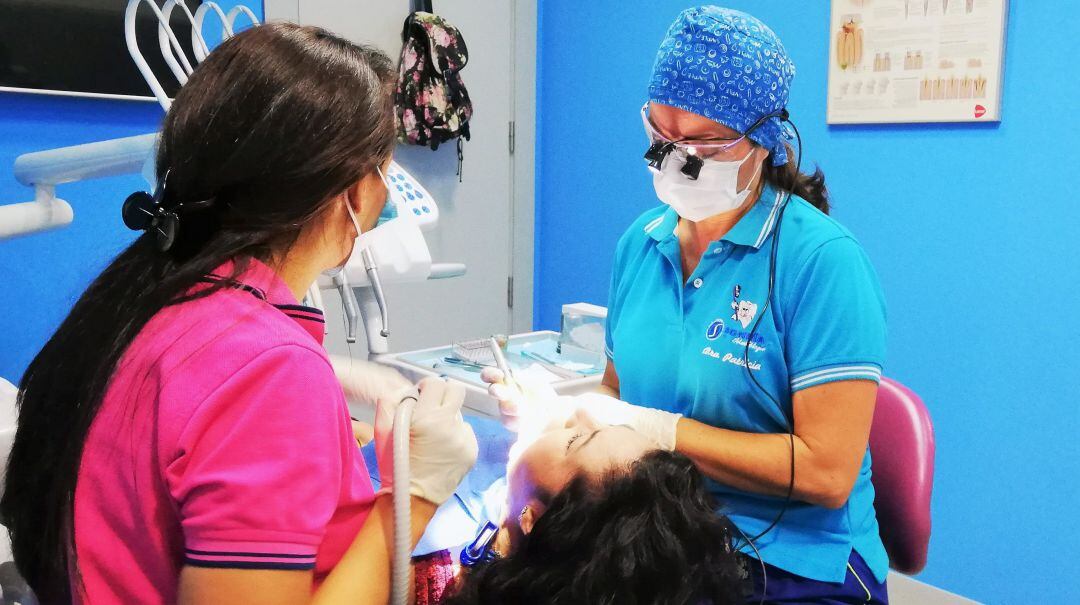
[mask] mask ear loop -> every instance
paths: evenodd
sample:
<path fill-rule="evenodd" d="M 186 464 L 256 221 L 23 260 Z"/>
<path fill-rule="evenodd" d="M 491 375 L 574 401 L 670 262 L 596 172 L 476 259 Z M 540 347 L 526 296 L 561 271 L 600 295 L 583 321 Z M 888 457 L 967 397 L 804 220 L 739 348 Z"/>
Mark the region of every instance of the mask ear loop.
<path fill-rule="evenodd" d="M 380 178 L 380 179 L 387 191 L 386 196 L 388 200 L 391 198 L 390 191 L 390 185 L 388 179 L 382 171 L 380 166 L 376 165 L 376 171 Z M 357 238 L 361 235 L 362 232 L 358 221 L 349 204 L 345 203 L 349 212 L 351 220 L 352 220 L 357 232 Z"/>
<path fill-rule="evenodd" d="M 348 214 L 353 224 L 356 231 L 356 237 L 360 236 L 362 232 L 359 222 L 348 200 L 346 200 L 345 203 Z"/>

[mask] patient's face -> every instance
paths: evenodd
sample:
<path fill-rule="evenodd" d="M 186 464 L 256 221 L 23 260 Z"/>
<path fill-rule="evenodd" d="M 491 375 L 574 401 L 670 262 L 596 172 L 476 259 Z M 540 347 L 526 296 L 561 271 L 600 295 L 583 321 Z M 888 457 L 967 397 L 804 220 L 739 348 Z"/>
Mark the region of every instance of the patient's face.
<path fill-rule="evenodd" d="M 553 495 L 558 492 L 579 472 L 599 474 L 621 466 L 626 467 L 656 446 L 645 436 L 626 426 L 601 424 L 583 410 L 579 410 L 562 426 L 551 427 L 528 446 L 511 466 L 508 473 L 509 504 L 512 517 L 534 498 L 543 499 L 539 494 Z"/>

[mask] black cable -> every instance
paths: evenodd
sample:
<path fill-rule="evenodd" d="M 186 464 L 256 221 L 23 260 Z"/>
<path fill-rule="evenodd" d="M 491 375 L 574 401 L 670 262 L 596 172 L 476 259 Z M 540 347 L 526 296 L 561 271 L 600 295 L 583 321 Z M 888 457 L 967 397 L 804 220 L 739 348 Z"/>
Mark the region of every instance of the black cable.
<path fill-rule="evenodd" d="M 790 450 L 790 477 L 787 492 L 782 506 L 776 517 L 767 527 L 752 538 L 743 537 L 756 553 L 758 552 L 755 542 L 777 526 L 782 519 L 791 501 L 795 480 L 794 423 L 778 400 L 757 380 L 750 369 L 749 358 L 750 347 L 760 323 L 770 306 L 775 284 L 776 258 L 784 213 L 790 200 L 794 186 L 794 180 L 787 191 L 778 213 L 770 251 L 769 280 L 767 299 L 748 336 L 744 350 L 744 366 L 748 376 L 755 386 L 777 406 L 788 421 Z M 797 179 L 801 169 L 802 151 L 801 135 L 793 122 L 785 117 L 784 121 L 791 125 L 798 143 L 798 148 L 795 172 L 792 179 Z M 736 550 L 743 548 L 739 546 Z"/>

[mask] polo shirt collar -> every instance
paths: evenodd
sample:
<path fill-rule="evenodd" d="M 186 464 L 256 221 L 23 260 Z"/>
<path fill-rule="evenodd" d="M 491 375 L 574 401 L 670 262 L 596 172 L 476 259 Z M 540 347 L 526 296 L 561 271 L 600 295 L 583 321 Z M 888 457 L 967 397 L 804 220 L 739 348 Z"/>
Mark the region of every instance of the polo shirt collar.
<path fill-rule="evenodd" d="M 779 203 L 782 199 L 771 186 L 766 185 L 750 210 L 724 235 L 722 239 L 737 245 L 748 246 L 757 249 L 766 241 L 775 227 L 777 217 L 780 207 Z"/>
<path fill-rule="evenodd" d="M 239 288 L 266 302 L 294 320 L 321 345 L 325 334 L 325 321 L 323 313 L 320 309 L 299 304 L 292 292 L 281 278 L 267 265 L 255 259 L 250 259 L 247 268 L 237 279 Z M 234 261 L 228 261 L 213 271 L 208 278 L 219 279 L 231 275 L 234 265 Z"/>
<path fill-rule="evenodd" d="M 760 248 L 775 228 L 782 198 L 771 186 L 766 185 L 752 207 L 721 239 L 737 245 Z M 662 215 L 645 225 L 644 229 L 657 243 L 673 236 L 678 222 L 678 214 L 669 206 Z"/>
<path fill-rule="evenodd" d="M 651 238 L 659 242 L 669 238 L 674 237 L 674 232 L 678 222 L 678 215 L 672 207 L 668 206 L 662 214 L 645 225 L 644 230 Z"/>

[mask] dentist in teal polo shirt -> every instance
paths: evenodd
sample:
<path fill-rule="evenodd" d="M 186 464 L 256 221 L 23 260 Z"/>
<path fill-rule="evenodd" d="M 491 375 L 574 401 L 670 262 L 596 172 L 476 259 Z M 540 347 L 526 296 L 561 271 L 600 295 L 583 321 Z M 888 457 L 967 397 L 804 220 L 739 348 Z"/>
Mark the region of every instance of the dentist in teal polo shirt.
<path fill-rule="evenodd" d="M 868 438 L 885 351 L 885 308 L 877 277 L 863 249 L 850 232 L 830 217 L 823 173 L 800 174 L 786 110 L 794 66 L 777 36 L 755 17 L 736 11 L 708 6 L 685 10 L 673 23 L 659 49 L 642 114 L 656 194 L 664 204 L 644 213 L 623 235 L 615 252 L 607 325 L 608 366 L 602 382 L 606 393 L 625 402 L 622 421 L 691 458 L 710 480 L 713 491 L 742 536 L 736 545 L 745 554 L 754 589 L 745 602 L 824 603 L 885 603 L 888 563 L 875 516 Z"/>

